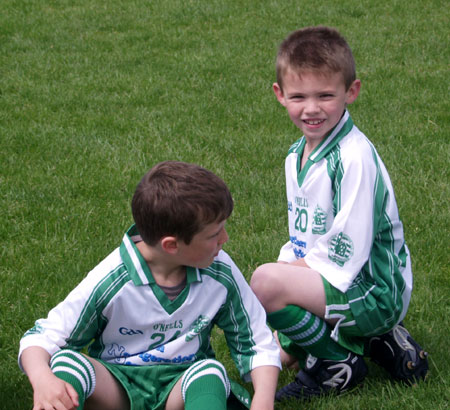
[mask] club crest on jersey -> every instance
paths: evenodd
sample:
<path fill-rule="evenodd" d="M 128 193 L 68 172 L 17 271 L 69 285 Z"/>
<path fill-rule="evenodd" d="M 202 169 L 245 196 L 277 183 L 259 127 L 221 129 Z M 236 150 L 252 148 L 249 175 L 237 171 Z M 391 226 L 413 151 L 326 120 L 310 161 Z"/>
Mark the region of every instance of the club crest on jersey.
<path fill-rule="evenodd" d="M 339 266 L 341 267 L 353 256 L 354 248 L 353 242 L 350 237 L 342 232 L 338 233 L 340 234 L 335 235 L 328 240 L 328 258 Z"/>
<path fill-rule="evenodd" d="M 188 333 L 186 335 L 185 340 L 188 342 L 192 340 L 199 334 L 207 327 L 208 327 L 210 323 L 210 319 L 207 316 L 203 315 L 199 315 L 199 317 L 190 325 Z"/>
<path fill-rule="evenodd" d="M 39 324 L 36 322 L 34 327 L 28 330 L 24 335 L 24 337 L 29 335 L 36 334 L 40 334 L 44 332 L 43 327 Z"/>
<path fill-rule="evenodd" d="M 318 205 L 315 207 L 312 225 L 312 233 L 322 235 L 326 233 L 326 221 L 327 215 L 325 211 L 319 206 Z"/>

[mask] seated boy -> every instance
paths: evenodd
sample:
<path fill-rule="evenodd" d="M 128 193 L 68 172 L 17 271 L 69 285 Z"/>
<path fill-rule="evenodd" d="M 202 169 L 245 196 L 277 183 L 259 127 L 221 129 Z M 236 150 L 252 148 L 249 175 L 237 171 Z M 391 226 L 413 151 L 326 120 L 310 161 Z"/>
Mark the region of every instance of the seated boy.
<path fill-rule="evenodd" d="M 282 348 L 282 364 L 299 363 L 302 367 L 294 381 L 280 390 L 275 398 L 305 398 L 330 392 L 339 393 L 361 382 L 368 371 L 363 356 L 366 345 L 373 359 L 388 369 L 394 377 L 407 381 L 424 377 L 427 371 L 426 355 L 399 323 L 405 317 L 411 297 L 412 279 L 410 256 L 405 242 L 392 185 L 385 167 L 372 144 L 353 123 L 346 107 L 357 99 L 362 82 L 356 78 L 354 60 L 349 46 L 336 30 L 324 27 L 311 27 L 291 33 L 280 46 L 277 58 L 277 82 L 272 86 L 278 101 L 286 108 L 291 120 L 302 132 L 304 136 L 291 146 L 285 162 L 290 240 L 281 249 L 278 262 L 261 265 L 252 275 L 251 286 L 268 313 L 268 322 L 275 329 Z"/>
<path fill-rule="evenodd" d="M 265 312 L 231 258 L 221 248 L 228 239 L 225 224 L 233 209 L 232 197 L 226 185 L 218 176 L 196 165 L 169 161 L 158 164 L 146 174 L 138 185 L 132 200 L 132 212 L 135 223 L 124 236 L 121 245 L 107 257 L 58 305 L 50 311 L 47 318 L 36 321 L 35 326 L 24 335 L 20 342 L 19 363 L 27 375 L 34 390 L 34 409 L 121 409 L 224 409 L 231 408 L 250 407 L 250 398 L 245 389 L 230 380 L 223 365 L 216 360 L 210 342 L 211 329 L 215 324 L 223 330 L 232 357 L 242 377 L 252 380 L 254 391 L 251 409 L 273 409 L 276 386 L 280 363 L 278 346 L 266 322 Z M 89 356 L 79 352 L 87 345 Z"/>

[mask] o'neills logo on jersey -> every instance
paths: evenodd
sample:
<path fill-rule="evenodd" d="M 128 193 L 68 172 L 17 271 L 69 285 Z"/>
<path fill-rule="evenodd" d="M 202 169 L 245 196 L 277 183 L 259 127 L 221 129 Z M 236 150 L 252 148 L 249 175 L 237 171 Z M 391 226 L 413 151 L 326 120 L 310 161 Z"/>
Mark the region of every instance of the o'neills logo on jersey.
<path fill-rule="evenodd" d="M 350 237 L 342 232 L 332 237 L 328 241 L 328 258 L 335 263 L 341 267 L 353 256 L 354 246 L 352 241 Z"/>
<path fill-rule="evenodd" d="M 308 202 L 307 198 L 301 197 L 295 197 L 295 204 L 300 207 L 307 208 L 308 208 Z"/>
<path fill-rule="evenodd" d="M 155 324 L 153 327 L 154 330 L 158 330 L 162 332 L 165 332 L 172 329 L 179 329 L 183 328 L 183 325 L 182 320 L 178 320 L 174 322 L 167 324 Z"/>

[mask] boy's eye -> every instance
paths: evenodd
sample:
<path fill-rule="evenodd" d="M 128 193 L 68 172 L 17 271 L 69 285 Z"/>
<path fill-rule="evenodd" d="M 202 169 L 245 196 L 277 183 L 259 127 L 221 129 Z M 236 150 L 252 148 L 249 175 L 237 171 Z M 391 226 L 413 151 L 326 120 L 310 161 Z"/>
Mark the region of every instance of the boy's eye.
<path fill-rule="evenodd" d="M 327 93 L 326 94 L 322 94 L 319 96 L 323 99 L 327 99 L 335 97 L 334 96 L 333 94 Z"/>

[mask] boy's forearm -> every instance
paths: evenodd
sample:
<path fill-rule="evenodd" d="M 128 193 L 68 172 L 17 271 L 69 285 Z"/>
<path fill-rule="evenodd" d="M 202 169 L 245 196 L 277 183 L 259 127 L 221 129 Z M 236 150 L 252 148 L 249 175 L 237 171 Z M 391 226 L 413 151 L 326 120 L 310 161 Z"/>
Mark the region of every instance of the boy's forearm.
<path fill-rule="evenodd" d="M 22 353 L 20 360 L 22 366 L 32 385 L 37 381 L 44 375 L 51 372 L 49 365 L 50 357 L 49 353 L 41 347 L 33 346 L 25 349 Z"/>
<path fill-rule="evenodd" d="M 269 410 L 274 408 L 274 401 L 278 378 L 279 368 L 275 366 L 261 366 L 251 370 L 251 377 L 254 389 L 254 394 L 252 401 L 251 409 L 260 410 L 268 409 Z"/>

